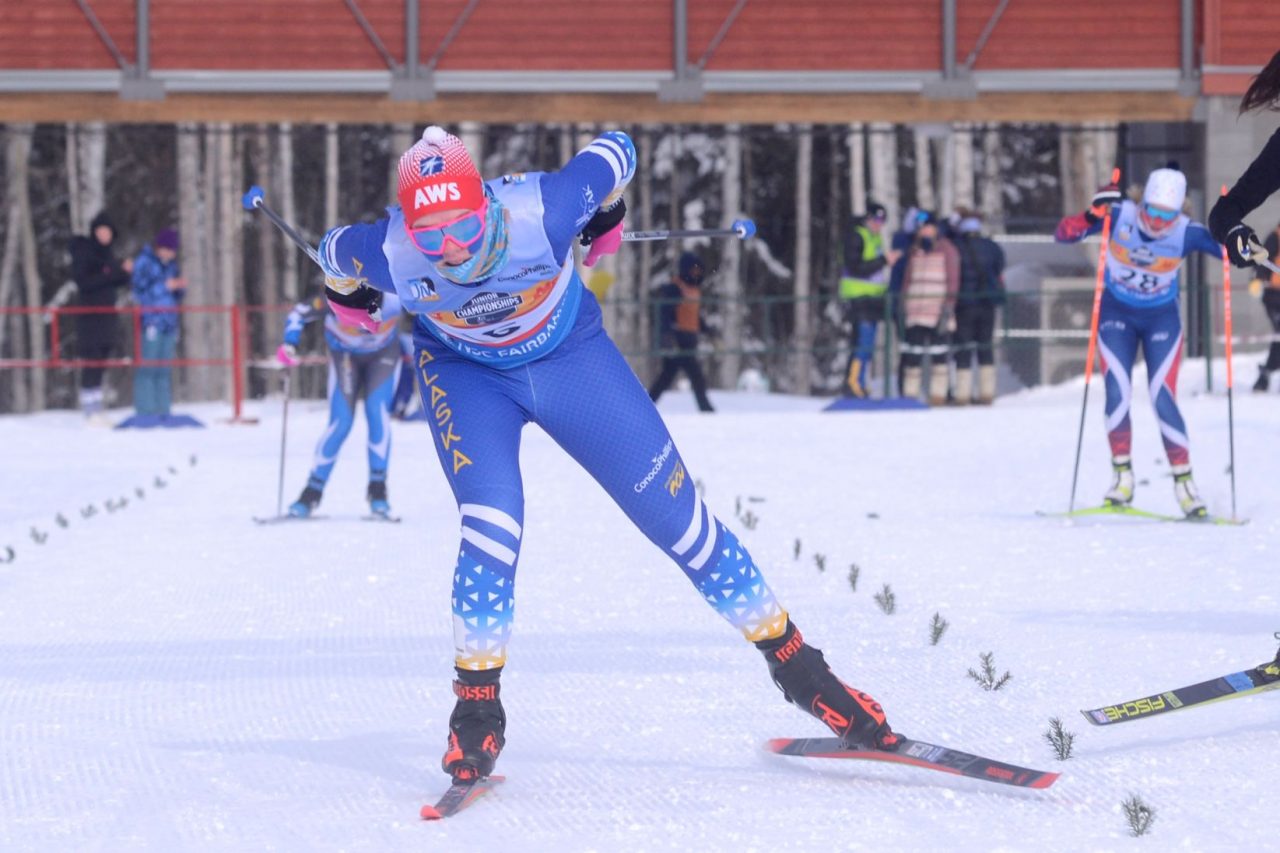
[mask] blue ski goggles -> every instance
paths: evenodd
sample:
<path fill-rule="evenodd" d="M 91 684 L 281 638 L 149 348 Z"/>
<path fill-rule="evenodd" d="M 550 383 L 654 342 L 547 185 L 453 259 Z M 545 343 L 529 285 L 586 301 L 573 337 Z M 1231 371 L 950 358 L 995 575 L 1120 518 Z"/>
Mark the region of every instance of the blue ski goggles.
<path fill-rule="evenodd" d="M 1149 218 L 1161 220 L 1167 222 L 1171 222 L 1179 216 L 1180 211 L 1166 209 L 1147 203 L 1143 207 L 1144 212 Z"/>
<path fill-rule="evenodd" d="M 476 245 L 484 236 L 486 220 L 489 208 L 489 202 L 487 197 L 481 207 L 456 218 L 440 224 L 415 228 L 406 224 L 407 231 L 415 246 L 424 254 L 431 258 L 436 259 L 443 257 L 447 246 L 451 244 L 473 252 Z"/>

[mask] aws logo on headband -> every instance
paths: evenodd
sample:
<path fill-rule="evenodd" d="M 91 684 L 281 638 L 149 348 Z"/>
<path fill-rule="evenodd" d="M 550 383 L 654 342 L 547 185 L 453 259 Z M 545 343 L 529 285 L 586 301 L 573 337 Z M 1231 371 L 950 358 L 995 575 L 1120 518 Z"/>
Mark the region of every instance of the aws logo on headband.
<path fill-rule="evenodd" d="M 447 202 L 460 202 L 462 198 L 462 193 L 457 183 L 453 182 L 434 184 L 416 188 L 414 192 L 414 209 Z"/>

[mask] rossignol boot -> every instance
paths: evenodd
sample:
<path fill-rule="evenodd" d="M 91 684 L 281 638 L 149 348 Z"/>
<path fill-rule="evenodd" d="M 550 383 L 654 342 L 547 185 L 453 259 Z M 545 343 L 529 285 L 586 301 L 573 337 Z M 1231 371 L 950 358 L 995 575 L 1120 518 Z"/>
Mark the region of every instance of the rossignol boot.
<path fill-rule="evenodd" d="M 755 643 L 766 657 L 771 677 L 789 702 L 806 711 L 829 727 L 846 746 L 888 749 L 897 745 L 899 738 L 891 731 L 881 706 L 871 696 L 851 688 L 835 677 L 826 663 L 820 650 L 806 644 L 794 625 L 789 620 L 785 632 L 775 639 Z"/>
<path fill-rule="evenodd" d="M 1174 465 L 1172 469 L 1174 476 L 1174 487 L 1175 495 L 1181 509 L 1188 518 L 1204 518 L 1208 515 L 1206 507 L 1200 497 L 1192 479 L 1190 465 Z"/>
<path fill-rule="evenodd" d="M 1135 483 L 1130 456 L 1117 456 L 1112 459 L 1113 473 L 1113 482 L 1111 488 L 1104 494 L 1104 505 L 1126 507 L 1132 503 Z"/>
<path fill-rule="evenodd" d="M 316 488 L 310 481 L 295 502 L 288 507 L 288 515 L 297 518 L 306 518 L 310 517 L 316 506 L 320 503 L 322 496 L 321 488 Z"/>
<path fill-rule="evenodd" d="M 456 670 L 458 677 L 452 684 L 457 700 L 450 718 L 447 749 L 442 760 L 442 768 L 457 782 L 470 781 L 490 775 L 505 743 L 505 713 L 499 698 L 501 668 L 478 672 Z"/>

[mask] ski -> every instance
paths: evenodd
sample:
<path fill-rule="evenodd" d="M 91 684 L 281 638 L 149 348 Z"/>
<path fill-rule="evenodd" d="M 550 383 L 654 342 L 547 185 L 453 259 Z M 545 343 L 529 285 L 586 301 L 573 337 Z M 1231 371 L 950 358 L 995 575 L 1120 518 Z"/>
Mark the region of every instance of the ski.
<path fill-rule="evenodd" d="M 904 738 L 892 749 L 845 748 L 837 737 L 817 738 L 777 738 L 766 742 L 766 749 L 777 754 L 806 757 L 871 760 L 903 764 L 1019 787 L 1042 789 L 1052 785 L 1061 774 L 1020 767 L 947 747 Z"/>
<path fill-rule="evenodd" d="M 1250 669 L 1232 673 L 1210 680 L 1133 700 L 1080 712 L 1091 724 L 1100 726 L 1153 716 L 1185 708 L 1251 695 L 1280 687 L 1280 658 Z"/>
<path fill-rule="evenodd" d="M 423 820 L 438 820 L 452 816 L 472 803 L 505 779 L 503 776 L 488 776 L 472 781 L 454 783 L 434 805 L 428 804 L 423 806 L 420 813 Z"/>
<path fill-rule="evenodd" d="M 303 517 L 287 515 L 260 517 L 256 516 L 252 517 L 253 522 L 260 525 L 268 525 L 287 522 L 330 521 L 355 521 L 381 523 L 398 523 L 402 522 L 402 517 L 386 514 L 375 514 L 359 516 L 344 516 L 314 515 Z"/>
<path fill-rule="evenodd" d="M 1238 519 L 1216 516 L 1191 517 L 1152 512 L 1135 507 L 1103 504 L 1105 505 L 1084 508 L 1068 512 L 1055 512 L 1038 510 L 1036 514 L 1042 517 L 1065 518 L 1069 519 L 1099 516 L 1116 516 L 1143 519 L 1159 522 L 1176 522 L 1194 524 L 1205 524 L 1238 526 L 1248 524 L 1248 519 Z"/>

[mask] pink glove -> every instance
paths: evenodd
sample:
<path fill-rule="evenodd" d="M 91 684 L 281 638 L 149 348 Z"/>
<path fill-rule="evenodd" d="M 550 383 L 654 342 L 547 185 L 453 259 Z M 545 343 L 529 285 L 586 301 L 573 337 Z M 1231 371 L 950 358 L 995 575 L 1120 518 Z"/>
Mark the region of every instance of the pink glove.
<path fill-rule="evenodd" d="M 369 314 L 367 309 L 344 306 L 329 300 L 329 306 L 340 322 L 360 327 L 374 333 L 379 330 L 380 321 Z"/>
<path fill-rule="evenodd" d="M 287 367 L 292 367 L 298 364 L 296 348 L 293 345 L 285 343 L 280 345 L 276 353 L 276 360 L 281 364 Z"/>
<path fill-rule="evenodd" d="M 593 240 L 583 263 L 587 267 L 592 267 L 601 256 L 616 253 L 620 247 L 622 241 L 623 223 L 619 222 L 616 226 Z"/>

